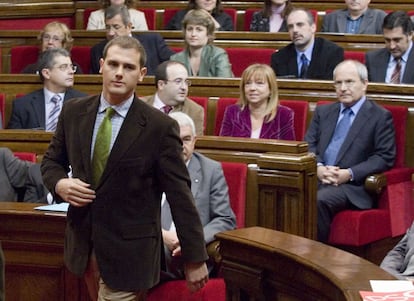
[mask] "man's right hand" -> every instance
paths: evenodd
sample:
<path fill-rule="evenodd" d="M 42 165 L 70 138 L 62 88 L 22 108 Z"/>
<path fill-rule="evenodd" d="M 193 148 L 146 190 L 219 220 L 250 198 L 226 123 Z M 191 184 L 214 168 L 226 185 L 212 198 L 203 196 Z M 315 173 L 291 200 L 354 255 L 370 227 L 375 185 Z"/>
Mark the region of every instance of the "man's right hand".
<path fill-rule="evenodd" d="M 65 178 L 58 181 L 55 188 L 55 192 L 65 201 L 76 207 L 82 207 L 87 205 L 92 202 L 95 198 L 95 191 L 89 188 L 90 184 L 84 182 L 77 178 Z"/>

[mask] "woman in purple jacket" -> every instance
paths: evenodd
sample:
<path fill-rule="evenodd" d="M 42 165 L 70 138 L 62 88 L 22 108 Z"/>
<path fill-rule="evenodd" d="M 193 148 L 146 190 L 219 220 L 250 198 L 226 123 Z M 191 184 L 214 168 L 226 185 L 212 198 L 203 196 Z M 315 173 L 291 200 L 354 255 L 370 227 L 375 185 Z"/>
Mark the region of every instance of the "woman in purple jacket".
<path fill-rule="evenodd" d="M 237 104 L 231 105 L 226 108 L 223 121 L 220 132 L 220 136 L 244 137 L 273 139 L 290 140 L 295 140 L 294 125 L 294 112 L 289 108 L 278 104 L 278 95 L 277 80 L 274 71 L 270 66 L 263 64 L 253 64 L 246 68 L 242 74 L 240 86 L 240 98 Z"/>

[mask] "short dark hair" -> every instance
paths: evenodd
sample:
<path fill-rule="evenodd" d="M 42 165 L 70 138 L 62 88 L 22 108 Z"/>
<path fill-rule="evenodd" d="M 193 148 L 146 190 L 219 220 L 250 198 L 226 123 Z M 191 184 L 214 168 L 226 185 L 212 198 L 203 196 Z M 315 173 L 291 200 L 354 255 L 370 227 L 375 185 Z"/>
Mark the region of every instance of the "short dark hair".
<path fill-rule="evenodd" d="M 167 69 L 170 65 L 181 65 L 185 68 L 186 68 L 184 64 L 180 62 L 171 60 L 167 60 L 158 65 L 155 72 L 155 85 L 158 89 L 158 81 L 162 80 L 168 80 Z"/>
<path fill-rule="evenodd" d="M 413 24 L 411 20 L 409 15 L 406 12 L 402 11 L 395 11 L 390 13 L 384 18 L 383 25 L 383 30 L 386 29 L 391 30 L 398 27 L 402 27 L 403 32 L 405 35 L 409 35 L 412 33 L 413 29 Z"/>
<path fill-rule="evenodd" d="M 297 7 L 293 8 L 285 15 L 285 19 L 286 21 L 289 16 L 289 15 L 297 11 L 302 11 L 306 13 L 308 21 L 309 24 L 311 25 L 315 24 L 315 20 L 314 16 L 310 10 L 305 8 Z"/>
<path fill-rule="evenodd" d="M 220 15 L 223 11 L 221 0 L 216 0 L 216 6 L 211 13 L 213 15 Z M 186 10 L 199 9 L 199 8 L 196 3 L 196 0 L 189 0 L 188 3 Z"/>
<path fill-rule="evenodd" d="M 70 54 L 66 49 L 62 48 L 53 48 L 45 51 L 40 54 L 37 64 L 37 71 L 39 75 L 42 82 L 44 82 L 44 77 L 42 73 L 43 68 L 44 69 L 49 69 L 53 67 L 55 63 L 55 58 L 58 56 L 70 57 Z"/>
<path fill-rule="evenodd" d="M 109 48 L 113 46 L 119 46 L 120 48 L 127 49 L 135 49 L 140 55 L 140 61 L 139 63 L 141 68 L 145 66 L 147 58 L 146 52 L 143 46 L 142 45 L 136 38 L 128 36 L 119 36 L 109 41 L 105 46 L 103 53 L 103 59 L 105 59 Z"/>

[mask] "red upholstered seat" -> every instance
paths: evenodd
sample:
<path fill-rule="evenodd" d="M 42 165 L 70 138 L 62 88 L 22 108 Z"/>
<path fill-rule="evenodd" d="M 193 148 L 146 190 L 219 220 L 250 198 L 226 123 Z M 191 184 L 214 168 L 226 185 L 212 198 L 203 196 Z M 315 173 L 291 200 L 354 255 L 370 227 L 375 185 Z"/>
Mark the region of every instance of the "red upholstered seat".
<path fill-rule="evenodd" d="M 31 152 L 14 152 L 14 155 L 19 158 L 19 159 L 28 161 L 32 162 L 36 162 L 37 161 L 36 154 Z"/>
<path fill-rule="evenodd" d="M 207 125 L 207 121 L 208 103 L 208 97 L 193 96 L 189 96 L 190 100 L 191 99 L 198 104 L 203 107 L 204 111 L 204 133 Z"/>
<path fill-rule="evenodd" d="M 227 106 L 234 104 L 237 102 L 237 98 L 232 98 L 220 97 L 217 102 L 216 109 L 215 120 L 215 124 L 214 135 L 219 136 L 220 131 L 222 123 L 224 117 L 224 113 Z"/>
<path fill-rule="evenodd" d="M 88 74 L 90 73 L 91 65 L 91 61 L 90 54 L 91 46 L 73 46 L 71 52 L 71 57 L 72 61 L 77 63 L 80 67 L 82 69 L 82 73 L 84 74 Z"/>
<path fill-rule="evenodd" d="M 226 49 L 227 53 L 229 57 L 229 60 L 232 66 L 232 70 L 235 77 L 240 77 L 245 69 L 252 64 L 257 63 L 270 64 L 271 56 L 275 51 L 274 49 L 262 48 L 236 48 L 230 47 Z"/>
<path fill-rule="evenodd" d="M 300 141 L 304 139 L 304 136 L 306 131 L 308 111 L 309 107 L 309 103 L 307 101 L 299 100 L 280 100 L 279 102 L 280 104 L 290 108 L 294 111 L 294 127 L 296 140 Z"/>
<path fill-rule="evenodd" d="M 199 291 L 195 293 L 191 293 L 188 289 L 186 285 L 186 281 L 182 280 L 172 281 L 166 282 L 150 290 L 147 297 L 147 301 L 215 301 L 226 301 L 225 290 L 225 284 L 224 279 L 220 278 L 215 278 L 209 280 L 204 288 Z"/>
<path fill-rule="evenodd" d="M 346 60 L 350 59 L 358 61 L 364 64 L 365 64 L 365 52 L 363 51 L 359 51 L 345 50 L 344 53 L 344 59 Z"/>
<path fill-rule="evenodd" d="M 32 45 L 29 45 L 25 46 L 13 46 L 10 51 L 11 55 L 11 61 L 10 72 L 14 74 L 19 73 L 21 73 L 26 66 L 30 64 L 36 63 L 36 62 L 38 58 L 39 51 L 39 47 L 37 46 Z"/>
<path fill-rule="evenodd" d="M 384 172 L 386 178 L 387 184 L 380 194 L 377 208 L 366 210 L 349 210 L 343 211 L 337 214 L 332 222 L 329 243 L 335 245 L 353 246 L 358 247 L 383 239 L 398 236 L 404 234 L 414 219 L 414 206 L 411 195 L 412 191 L 411 175 L 414 173 L 414 168 L 405 167 L 405 152 L 406 124 L 408 111 L 407 107 L 394 105 L 383 105 L 392 113 L 396 135 L 396 145 L 397 151 L 395 165 L 391 170 Z"/>
<path fill-rule="evenodd" d="M 51 22 L 56 21 L 63 23 L 67 25 L 69 29 L 75 29 L 75 21 L 74 17 L 46 17 L 26 18 L 28 17 L 20 18 L 4 19 L 0 19 L 0 30 L 39 30 L 43 29 L 45 25 Z"/>
<path fill-rule="evenodd" d="M 253 14 L 257 11 L 262 10 L 259 8 L 248 8 L 245 10 L 244 17 L 244 30 L 246 31 L 250 31 L 250 25 L 253 18 Z"/>

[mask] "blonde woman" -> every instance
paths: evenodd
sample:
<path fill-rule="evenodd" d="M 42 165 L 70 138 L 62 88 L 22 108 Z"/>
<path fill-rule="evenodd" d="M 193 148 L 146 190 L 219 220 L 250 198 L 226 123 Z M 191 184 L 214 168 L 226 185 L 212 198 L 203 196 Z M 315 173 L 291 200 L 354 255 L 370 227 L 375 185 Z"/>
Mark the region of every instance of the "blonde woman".
<path fill-rule="evenodd" d="M 240 98 L 237 104 L 231 105 L 226 108 L 220 134 L 220 136 L 275 139 L 290 140 L 295 140 L 294 125 L 294 112 L 289 108 L 279 104 L 278 95 L 277 80 L 274 71 L 270 66 L 263 64 L 253 64 L 245 69 L 242 75 L 240 85 Z"/>
<path fill-rule="evenodd" d="M 171 56 L 171 60 L 183 63 L 186 67 L 190 76 L 215 77 L 233 77 L 231 66 L 227 53 L 224 49 L 212 45 L 214 40 L 215 26 L 214 20 L 209 13 L 202 9 L 193 9 L 187 13 L 183 20 L 183 28 L 185 48 L 184 50 Z"/>
<path fill-rule="evenodd" d="M 66 50 L 70 53 L 72 48 L 74 39 L 72 38 L 70 30 L 66 24 L 54 21 L 44 25 L 46 26 L 42 29 L 37 38 L 40 41 L 39 56 L 45 51 L 49 49 L 62 48 Z M 37 61 L 36 63 L 30 64 L 25 67 L 21 73 L 29 74 L 33 74 L 38 72 Z M 79 74 L 83 73 L 80 67 L 76 62 L 72 62 L 77 68 L 75 73 Z"/>

